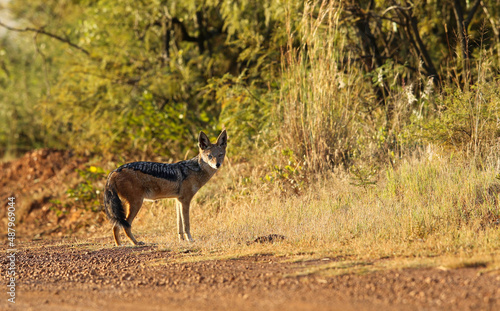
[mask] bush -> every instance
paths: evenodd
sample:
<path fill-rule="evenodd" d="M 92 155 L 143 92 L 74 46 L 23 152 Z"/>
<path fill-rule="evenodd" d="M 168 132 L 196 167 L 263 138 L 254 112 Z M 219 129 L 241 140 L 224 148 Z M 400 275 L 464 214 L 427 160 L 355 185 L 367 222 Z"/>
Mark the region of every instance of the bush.
<path fill-rule="evenodd" d="M 429 136 L 427 137 L 430 141 L 455 149 L 453 150 L 462 151 L 476 159 L 481 160 L 488 154 L 492 146 L 499 143 L 500 133 L 499 123 L 500 117 L 500 85 L 497 81 L 473 85 L 464 90 L 448 88 L 438 97 L 439 112 L 436 117 L 431 119 L 426 125 Z"/>

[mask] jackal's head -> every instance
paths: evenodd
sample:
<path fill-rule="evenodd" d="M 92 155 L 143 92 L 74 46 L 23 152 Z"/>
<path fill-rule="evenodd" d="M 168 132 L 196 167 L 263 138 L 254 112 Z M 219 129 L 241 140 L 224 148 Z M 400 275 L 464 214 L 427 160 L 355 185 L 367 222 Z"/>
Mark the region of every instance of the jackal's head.
<path fill-rule="evenodd" d="M 223 130 L 220 135 L 219 135 L 215 144 L 212 144 L 206 134 L 202 131 L 200 132 L 198 140 L 199 150 L 200 148 L 200 154 L 202 161 L 207 163 L 211 168 L 218 169 L 222 165 L 225 156 L 227 143 L 227 135 L 226 130 Z"/>

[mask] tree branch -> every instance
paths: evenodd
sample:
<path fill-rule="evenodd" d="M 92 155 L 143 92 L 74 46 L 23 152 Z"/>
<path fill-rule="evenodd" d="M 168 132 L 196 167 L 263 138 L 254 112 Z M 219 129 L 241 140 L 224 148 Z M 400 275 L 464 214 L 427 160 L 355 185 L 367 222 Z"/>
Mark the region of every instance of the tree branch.
<path fill-rule="evenodd" d="M 474 15 L 479 7 L 482 1 L 480 0 L 476 0 L 474 4 L 470 10 L 466 19 L 464 22 L 464 28 L 468 28 L 472 20 Z"/>
<path fill-rule="evenodd" d="M 480 3 L 487 18 L 490 22 L 492 27 L 492 29 L 496 37 L 497 41 L 500 41 L 500 27 L 497 26 L 497 24 L 494 19 L 489 12 L 488 8 L 487 7 L 484 3 L 484 1 L 480 1 Z"/>
<path fill-rule="evenodd" d="M 179 26 L 182 35 L 182 39 L 183 41 L 194 42 L 198 42 L 199 40 L 199 39 L 190 35 L 189 34 L 184 24 L 176 17 L 175 17 L 171 19 L 172 23 Z"/>
<path fill-rule="evenodd" d="M 6 28 L 7 30 L 19 32 L 33 32 L 37 34 L 42 34 L 67 44 L 72 47 L 79 50 L 85 54 L 89 56 L 90 54 L 87 50 L 73 43 L 68 39 L 63 38 L 55 34 L 46 31 L 42 29 L 33 28 L 29 27 L 23 28 L 17 28 L 9 26 L 0 21 L 0 26 Z"/>
<path fill-rule="evenodd" d="M 427 48 L 423 42 L 420 35 L 418 27 L 418 22 L 416 18 L 413 14 L 413 11 L 410 12 L 412 13 L 409 19 L 410 25 L 414 35 L 417 47 L 424 62 L 426 70 L 429 75 L 434 77 L 439 78 L 437 71 L 429 54 Z"/>
<path fill-rule="evenodd" d="M 457 29 L 459 38 L 461 42 L 462 48 L 462 55 L 464 59 L 469 59 L 468 38 L 468 28 L 471 22 L 481 3 L 481 0 L 476 0 L 469 12 L 464 20 L 464 13 L 461 5 L 459 0 L 454 0 L 453 5 L 453 9 L 457 23 Z"/>

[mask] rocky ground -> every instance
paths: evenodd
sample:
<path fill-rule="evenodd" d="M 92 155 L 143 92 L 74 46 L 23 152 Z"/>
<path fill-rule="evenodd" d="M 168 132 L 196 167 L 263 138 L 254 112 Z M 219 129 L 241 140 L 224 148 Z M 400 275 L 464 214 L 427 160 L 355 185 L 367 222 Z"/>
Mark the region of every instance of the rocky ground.
<path fill-rule="evenodd" d="M 16 270 L 19 278 L 16 282 L 16 305 L 7 301 L 9 295 L 4 291 L 0 306 L 2 310 L 15 306 L 18 310 L 377 310 L 500 310 L 500 276 L 499 272 L 480 273 L 480 268 L 456 269 L 408 269 L 328 277 L 321 274 L 302 273 L 334 259 L 326 258 L 308 261 L 295 262 L 289 258 L 264 255 L 232 259 L 179 263 L 180 253 L 161 249 L 155 246 L 135 247 L 114 247 L 102 240 L 94 239 L 76 244 L 58 243 L 51 241 L 32 241 L 19 244 L 16 260 Z M 7 266 L 9 259 L 3 255 L 2 268 Z"/>

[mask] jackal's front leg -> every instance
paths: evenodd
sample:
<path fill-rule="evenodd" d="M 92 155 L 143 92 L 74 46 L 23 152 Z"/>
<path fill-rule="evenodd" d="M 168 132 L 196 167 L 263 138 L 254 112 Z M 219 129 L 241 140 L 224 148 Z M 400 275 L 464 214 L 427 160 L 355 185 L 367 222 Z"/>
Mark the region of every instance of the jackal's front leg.
<path fill-rule="evenodd" d="M 179 199 L 176 206 L 177 210 L 178 224 L 179 240 L 181 241 L 185 239 L 190 240 L 188 241 L 193 242 L 193 240 L 190 233 L 190 222 L 189 215 L 190 205 L 190 201 L 180 201 Z"/>
<path fill-rule="evenodd" d="M 179 241 L 183 241 L 184 239 L 184 229 L 182 217 L 182 204 L 178 201 L 176 201 L 176 206 L 177 224 L 179 237 Z"/>

